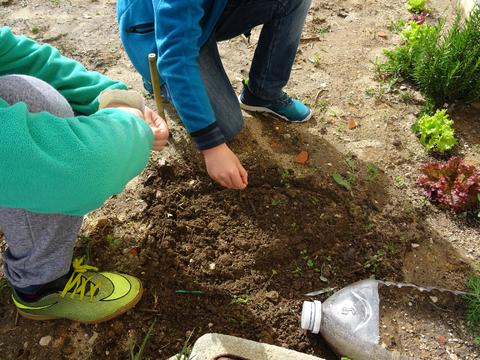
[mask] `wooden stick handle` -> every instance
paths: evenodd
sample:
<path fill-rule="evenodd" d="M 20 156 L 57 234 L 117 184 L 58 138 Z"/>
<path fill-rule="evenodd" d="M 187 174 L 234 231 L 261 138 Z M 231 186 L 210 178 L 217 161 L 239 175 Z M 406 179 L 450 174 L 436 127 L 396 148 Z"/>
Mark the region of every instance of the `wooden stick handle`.
<path fill-rule="evenodd" d="M 158 114 L 166 121 L 164 106 L 163 107 L 160 85 L 157 68 L 156 61 L 157 57 L 155 53 L 151 53 L 148 55 L 148 59 L 152 85 L 154 98 L 157 108 Z"/>

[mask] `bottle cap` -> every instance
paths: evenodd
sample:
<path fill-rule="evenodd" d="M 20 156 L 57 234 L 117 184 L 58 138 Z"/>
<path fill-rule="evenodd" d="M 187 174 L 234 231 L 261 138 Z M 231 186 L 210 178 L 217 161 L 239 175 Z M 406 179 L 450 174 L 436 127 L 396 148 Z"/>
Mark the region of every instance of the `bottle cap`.
<path fill-rule="evenodd" d="M 301 319 L 301 327 L 302 329 L 310 331 L 315 334 L 319 333 L 321 325 L 322 309 L 322 305 L 320 301 L 314 300 L 316 301 L 305 301 L 303 304 Z"/>

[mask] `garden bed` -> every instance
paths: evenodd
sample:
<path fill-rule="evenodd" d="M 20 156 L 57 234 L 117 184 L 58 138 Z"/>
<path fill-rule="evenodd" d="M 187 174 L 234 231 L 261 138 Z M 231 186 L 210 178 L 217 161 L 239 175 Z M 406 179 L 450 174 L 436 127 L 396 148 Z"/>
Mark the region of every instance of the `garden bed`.
<path fill-rule="evenodd" d="M 90 358 L 128 359 L 130 346 L 140 343 L 151 323 L 156 320 L 145 357 L 164 359 L 180 351 L 189 335 L 192 341 L 205 333 L 222 333 L 282 346 L 328 359 L 335 358 L 320 338 L 300 331 L 299 317 L 305 292 L 326 289 L 320 301 L 342 286 L 368 277 L 464 290 L 467 278 L 477 269 L 480 252 L 480 223 L 473 217 L 455 215 L 433 206 L 420 195 L 415 183 L 419 163 L 434 159 L 423 149 L 410 129 L 420 108 L 421 95 L 407 85 L 394 89 L 375 80 L 372 61 L 382 56 L 382 49 L 399 44 L 400 38 L 388 28 L 395 19 L 410 17 L 402 1 L 348 0 L 337 2 L 314 0 L 287 91 L 316 107 L 314 120 L 295 127 L 270 118 L 245 114 L 246 128 L 232 145 L 249 171 L 249 188 L 242 192 L 226 190 L 212 184 L 206 175 L 200 159 L 178 125 L 174 125 L 177 146 L 155 156 L 143 174 L 132 182 L 125 193 L 109 200 L 105 206 L 88 216 L 75 253 L 101 268 L 129 272 L 143 279 L 147 292 L 135 310 L 109 323 L 89 327 L 64 321 L 37 323 L 22 319 L 15 326 L 15 313 L 6 289 L 0 290 L 0 356 L 25 359 Z M 122 50 L 114 23 L 114 2 L 101 0 L 89 3 L 77 1 L 10 1 L 0 7 L 0 21 L 20 33 L 51 43 L 88 66 L 141 89 L 141 82 Z M 461 348 L 448 334 L 453 324 L 466 318 L 462 307 L 455 307 L 441 317 L 447 324 L 412 329 L 439 340 L 431 355 L 450 352 L 463 360 L 466 348 L 471 359 L 480 356 L 472 335 L 464 335 Z M 480 123 L 476 109 L 459 105 L 451 108 L 459 141 L 457 153 L 479 167 Z M 238 90 L 248 67 L 258 32 L 254 32 L 251 45 L 239 37 L 221 45 L 228 75 Z M 431 1 L 432 17 L 453 14 L 453 1 Z M 303 149 L 310 155 L 306 164 L 294 163 L 294 157 Z M 414 315 L 419 319 L 429 317 L 429 307 L 420 305 Z M 52 336 L 52 342 L 43 348 L 38 341 L 45 336 Z M 202 294 L 175 292 L 179 290 L 198 291 Z M 167 110 L 171 120 L 176 118 L 171 108 Z"/>

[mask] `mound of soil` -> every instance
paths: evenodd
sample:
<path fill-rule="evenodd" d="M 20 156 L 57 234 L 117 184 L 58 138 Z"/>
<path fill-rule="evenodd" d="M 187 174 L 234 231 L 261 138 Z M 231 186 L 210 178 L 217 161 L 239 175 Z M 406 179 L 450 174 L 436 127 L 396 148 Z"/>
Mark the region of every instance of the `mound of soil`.
<path fill-rule="evenodd" d="M 245 129 L 233 146 L 249 173 L 249 187 L 241 192 L 222 189 L 210 181 L 192 144 L 179 138 L 175 147 L 153 158 L 145 172 L 130 184 L 126 192 L 111 199 L 100 210 L 88 215 L 75 253 L 102 269 L 128 272 L 141 278 L 146 288 L 145 296 L 133 311 L 111 322 L 92 326 L 73 324 L 67 321 L 34 322 L 16 318 L 5 281 L 0 282 L 0 357 L 16 359 L 129 359 L 131 349 L 136 352 L 150 326 L 154 323 L 145 358 L 164 359 L 181 350 L 188 338 L 191 342 L 206 332 L 217 332 L 278 345 L 330 359 L 336 358 L 318 336 L 311 336 L 300 330 L 299 317 L 306 292 L 324 290 L 317 298 L 324 301 L 334 290 L 361 279 L 373 277 L 462 290 L 472 268 L 465 259 L 478 261 L 479 225 L 437 210 L 420 198 L 414 184 L 418 162 L 429 159 L 410 130 L 421 100 L 413 90 L 395 90 L 376 82 L 370 65 L 386 48 L 400 42 L 399 36 L 388 30 L 389 19 L 408 18 L 403 1 L 349 0 L 338 2 L 313 0 L 287 91 L 315 108 L 315 117 L 305 124 L 292 126 L 261 116 L 245 116 Z M 121 47 L 115 27 L 114 2 L 107 0 L 88 2 L 68 1 L 11 1 L 0 3 L 0 20 L 18 32 L 48 43 L 96 70 L 141 89 L 142 83 Z M 457 347 L 449 333 L 464 316 L 463 306 L 455 306 L 432 319 L 429 299 L 411 301 L 411 294 L 392 294 L 395 306 L 386 313 L 386 346 L 415 353 L 417 334 L 422 334 L 431 342 L 418 356 L 474 357 L 473 335 L 459 332 L 465 346 Z M 248 69 L 259 31 L 253 31 L 251 44 L 239 38 L 221 44 L 220 51 L 233 86 L 239 89 Z M 462 142 L 461 151 L 478 163 L 479 122 L 457 120 Z M 401 314 L 396 312 L 397 306 L 411 302 L 415 308 L 415 322 L 399 325 Z M 432 20 L 454 1 L 432 0 Z M 302 151 L 309 152 L 306 164 L 294 163 L 294 157 Z M 406 335 L 394 335 L 400 326 L 413 331 Z M 41 337 L 52 336 L 49 346 L 40 346 Z M 434 339 L 441 335 L 447 339 L 434 347 Z M 171 122 L 175 136 L 183 131 Z M 176 117 L 169 108 L 169 119 Z M 478 112 L 468 115 L 478 119 Z"/>

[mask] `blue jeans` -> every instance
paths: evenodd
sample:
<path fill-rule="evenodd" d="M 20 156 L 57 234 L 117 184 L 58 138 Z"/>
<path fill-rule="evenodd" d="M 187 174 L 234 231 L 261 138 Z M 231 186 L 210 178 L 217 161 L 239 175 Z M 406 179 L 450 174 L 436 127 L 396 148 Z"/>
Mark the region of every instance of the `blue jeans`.
<path fill-rule="evenodd" d="M 255 51 L 249 74 L 250 88 L 255 95 L 266 100 L 273 100 L 281 96 L 283 88 L 288 82 L 298 47 L 306 16 L 312 0 L 229 0 L 212 37 L 201 49 L 198 62 L 216 118 L 218 124 L 227 141 L 232 139 L 243 128 L 243 119 L 237 98 L 223 67 L 218 51 L 216 42 L 226 40 L 248 32 L 253 28 L 263 24 L 258 44 Z"/>

